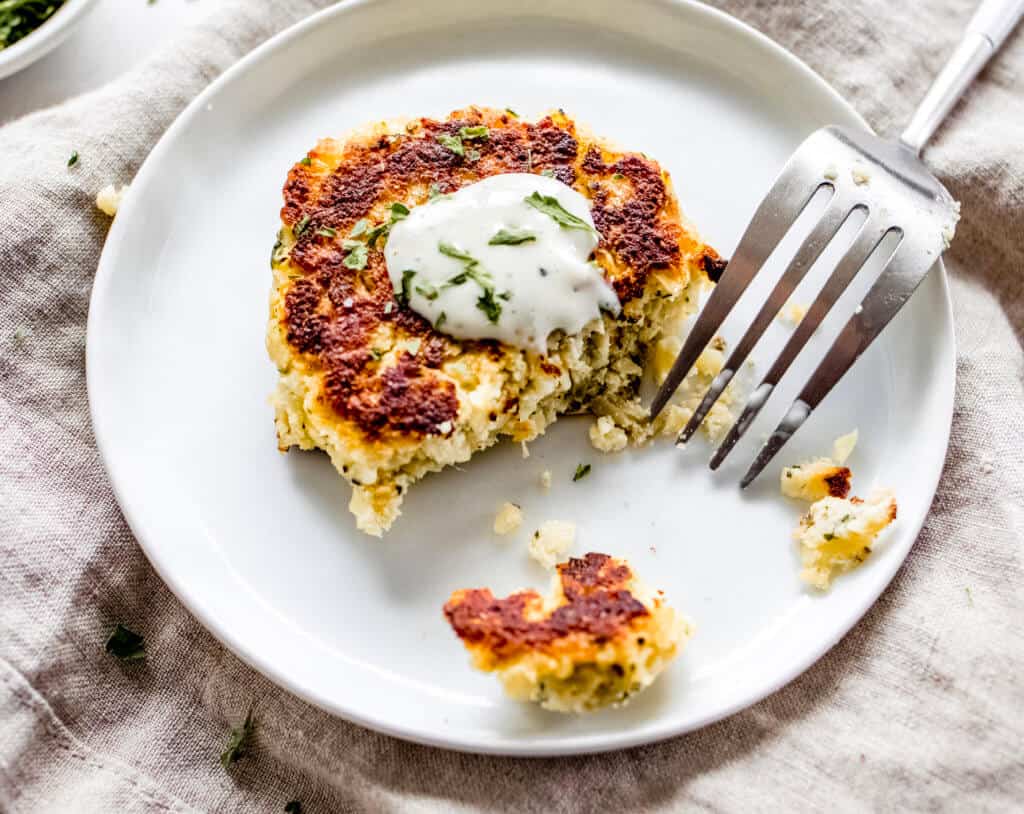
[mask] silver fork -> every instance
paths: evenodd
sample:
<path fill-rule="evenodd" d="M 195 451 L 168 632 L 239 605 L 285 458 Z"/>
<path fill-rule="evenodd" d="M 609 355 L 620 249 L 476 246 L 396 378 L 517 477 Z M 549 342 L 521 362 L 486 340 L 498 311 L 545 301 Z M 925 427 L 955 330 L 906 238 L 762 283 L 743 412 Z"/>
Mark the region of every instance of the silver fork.
<path fill-rule="evenodd" d="M 831 196 L 821 217 L 799 248 L 742 338 L 738 342 L 676 443 L 683 444 L 691 437 L 811 266 L 854 211 L 862 210 L 867 216 L 852 242 L 712 458 L 709 466 L 716 470 L 759 413 L 788 368 L 849 284 L 887 236 L 886 246 L 897 243 L 885 260 L 882 272 L 741 480 L 741 488 L 752 482 L 905 303 L 948 245 L 959 216 L 959 206 L 919 158 L 922 147 L 1024 14 L 1024 0 L 982 0 L 961 41 L 896 143 L 866 133 L 837 126 L 822 128 L 808 137 L 793 155 L 754 214 L 722 276 L 700 314 L 652 404 L 651 419 L 659 414 L 771 253 L 818 190 L 829 187 Z"/>

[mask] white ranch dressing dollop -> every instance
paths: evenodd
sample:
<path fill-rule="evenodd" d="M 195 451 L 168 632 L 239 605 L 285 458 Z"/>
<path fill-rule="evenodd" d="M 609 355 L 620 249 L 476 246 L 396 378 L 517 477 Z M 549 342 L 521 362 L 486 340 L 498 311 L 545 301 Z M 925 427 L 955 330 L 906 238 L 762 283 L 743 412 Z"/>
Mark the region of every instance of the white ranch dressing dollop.
<path fill-rule="evenodd" d="M 385 250 L 388 271 L 397 295 L 441 331 L 459 339 L 494 339 L 545 354 L 549 334 L 557 329 L 573 335 L 604 310 L 617 314 L 621 308 L 613 288 L 606 282 L 599 267 L 587 261 L 599 242 L 586 198 L 560 181 L 541 175 L 514 173 L 491 176 L 417 207 L 391 228 Z"/>

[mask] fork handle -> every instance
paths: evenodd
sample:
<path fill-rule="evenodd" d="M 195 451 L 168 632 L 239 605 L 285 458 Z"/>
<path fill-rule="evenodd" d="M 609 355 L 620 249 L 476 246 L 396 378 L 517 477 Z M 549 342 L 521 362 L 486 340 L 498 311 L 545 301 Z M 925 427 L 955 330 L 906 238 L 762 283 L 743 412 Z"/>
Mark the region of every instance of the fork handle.
<path fill-rule="evenodd" d="M 966 89 L 1015 27 L 1024 15 L 1024 0 L 982 0 L 956 49 L 928 91 L 899 140 L 917 155 Z"/>

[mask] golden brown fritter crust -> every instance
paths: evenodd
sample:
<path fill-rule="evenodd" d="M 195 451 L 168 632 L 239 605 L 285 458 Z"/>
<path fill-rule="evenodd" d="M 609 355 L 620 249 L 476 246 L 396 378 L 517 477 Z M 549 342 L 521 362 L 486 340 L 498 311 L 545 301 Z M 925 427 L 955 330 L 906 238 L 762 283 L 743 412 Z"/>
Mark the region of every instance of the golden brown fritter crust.
<path fill-rule="evenodd" d="M 294 235 L 280 319 L 289 346 L 323 377 L 322 397 L 337 415 L 353 423 L 369 440 L 396 434 L 413 438 L 447 433 L 459 410 L 455 386 L 437 372 L 445 358 L 467 350 L 503 353 L 496 342 L 458 342 L 433 330 L 428 322 L 396 300 L 379 241 L 369 247 L 365 269 L 346 267 L 344 241 L 360 219 L 381 224 L 394 201 L 411 207 L 425 202 L 431 193 L 448 193 L 490 175 L 512 172 L 550 173 L 591 199 L 594 219 L 602 238 L 595 257 L 624 303 L 642 294 L 649 275 L 655 270 L 678 269 L 682 259 L 702 250 L 702 245 L 681 226 L 677 205 L 656 162 L 636 154 L 609 153 L 591 139 L 580 136 L 572 120 L 560 113 L 530 124 L 504 111 L 473 108 L 454 112 L 444 121 L 421 119 L 409 123 L 405 133 L 353 137 L 343 143 L 325 139 L 291 170 L 285 185 L 281 219 Z M 440 144 L 438 137 L 457 135 L 461 127 L 487 126 L 489 136 L 466 141 L 463 156 Z M 411 340 L 393 365 L 383 366 L 373 342 L 382 341 L 389 350 L 397 340 Z M 702 259 L 703 269 L 714 268 L 718 257 L 708 249 Z"/>
<path fill-rule="evenodd" d="M 629 566 L 604 554 L 588 553 L 581 559 L 574 558 L 558 566 L 565 602 L 546 615 L 535 613 L 541 600 L 535 591 L 523 591 L 502 599 L 495 598 L 489 589 L 469 589 L 456 591 L 444 607 L 444 612 L 455 633 L 468 645 L 485 649 L 501 659 L 536 650 L 548 650 L 573 634 L 582 634 L 599 643 L 628 633 L 632 619 L 649 615 L 647 608 L 626 589 L 633 576 Z"/>

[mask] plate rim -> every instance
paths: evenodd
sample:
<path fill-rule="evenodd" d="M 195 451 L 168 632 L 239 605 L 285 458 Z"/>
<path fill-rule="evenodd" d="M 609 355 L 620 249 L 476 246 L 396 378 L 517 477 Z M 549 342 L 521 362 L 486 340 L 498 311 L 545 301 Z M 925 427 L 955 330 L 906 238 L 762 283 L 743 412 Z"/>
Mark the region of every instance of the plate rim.
<path fill-rule="evenodd" d="M 598 753 L 655 743 L 702 728 L 754 705 L 793 681 L 826 655 L 866 614 L 886 589 L 911 552 L 930 510 L 944 467 L 941 463 L 923 489 L 929 500 L 903 527 L 911 542 L 904 557 L 885 564 L 877 589 L 866 590 L 846 614 L 835 635 L 806 650 L 806 657 L 797 660 L 775 680 L 767 683 L 732 703 L 682 724 L 665 723 L 612 735 L 574 735 L 555 741 L 522 740 L 491 745 L 462 735 L 431 732 L 397 724 L 380 715 L 304 689 L 275 667 L 272 660 L 247 648 L 236 634 L 205 613 L 201 603 L 190 601 L 190 589 L 171 574 L 159 554 L 159 546 L 148 545 L 140 531 L 146 524 L 133 511 L 116 463 L 97 408 L 99 385 L 95 377 L 98 331 L 93 329 L 104 311 L 103 297 L 115 267 L 113 256 L 127 218 L 115 218 L 103 247 L 90 295 L 86 343 L 86 381 L 91 423 L 98 451 L 118 505 L 141 550 L 166 586 L 207 631 L 237 657 L 287 692 L 333 715 L 360 726 L 410 742 L 469 753 L 521 757 L 550 757 Z M 280 48 L 333 19 L 372 4 L 376 0 L 352 0 L 325 8 L 299 21 L 261 43 L 218 76 L 179 113 L 158 140 L 138 170 L 119 210 L 131 212 L 136 206 L 136 181 L 156 172 L 164 150 L 222 88 Z M 866 120 L 835 88 L 789 50 L 751 26 L 728 13 L 693 0 L 647 0 L 682 13 L 707 17 L 738 38 L 752 40 L 769 54 L 803 76 L 870 132 Z M 954 409 L 957 349 L 948 279 L 941 258 L 933 268 L 944 304 L 941 330 L 949 346 L 948 373 L 941 381 L 940 402 L 946 417 L 941 445 L 942 462 L 947 456 Z"/>

